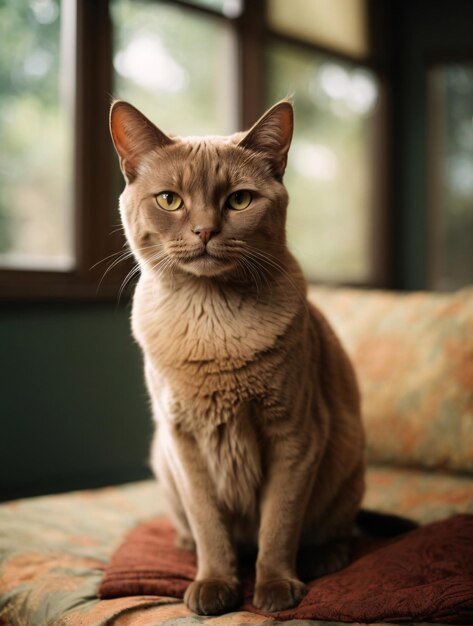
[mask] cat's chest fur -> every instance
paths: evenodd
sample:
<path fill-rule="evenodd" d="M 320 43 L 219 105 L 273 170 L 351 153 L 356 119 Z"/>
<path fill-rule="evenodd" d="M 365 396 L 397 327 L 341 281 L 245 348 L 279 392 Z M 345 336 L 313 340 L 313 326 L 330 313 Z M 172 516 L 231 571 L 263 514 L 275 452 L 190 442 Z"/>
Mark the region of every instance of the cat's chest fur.
<path fill-rule="evenodd" d="M 269 379 L 275 363 L 265 357 L 271 353 L 293 319 L 294 313 L 291 306 L 277 307 L 269 298 L 263 300 L 203 281 L 191 280 L 175 288 L 145 283 L 138 286 L 134 301 L 133 320 L 134 333 L 144 352 L 147 365 L 155 379 L 162 381 L 153 385 L 156 389 L 162 384 L 168 389 L 174 400 L 173 415 L 184 421 L 190 418 L 197 427 L 206 425 L 213 426 L 224 422 L 238 411 L 240 405 L 264 392 L 266 374 Z M 257 377 L 251 372 L 258 361 Z M 191 415 L 185 415 L 191 408 Z"/>
<path fill-rule="evenodd" d="M 235 370 L 254 359 L 256 355 L 273 348 L 278 338 L 283 335 L 294 315 L 293 306 L 277 307 L 268 297 L 248 296 L 233 289 L 228 289 L 205 280 L 191 279 L 177 286 L 150 284 L 143 281 L 138 285 L 134 300 L 133 321 L 134 334 L 146 355 L 159 370 L 166 370 L 172 377 L 172 371 L 181 372 L 184 377 L 187 370 L 195 375 L 205 364 L 207 373 Z"/>

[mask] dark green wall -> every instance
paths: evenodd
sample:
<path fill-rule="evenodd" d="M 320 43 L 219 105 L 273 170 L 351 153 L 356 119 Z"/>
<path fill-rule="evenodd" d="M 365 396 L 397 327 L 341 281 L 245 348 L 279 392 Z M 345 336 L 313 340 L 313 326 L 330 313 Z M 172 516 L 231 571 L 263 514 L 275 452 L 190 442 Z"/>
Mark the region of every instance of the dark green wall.
<path fill-rule="evenodd" d="M 129 305 L 118 307 L 114 304 L 30 304 L 2 304 L 0 311 L 1 379 L 0 410 L 2 433 L 0 440 L 0 495 L 3 499 L 24 495 L 92 486 L 137 479 L 148 475 L 147 463 L 149 443 L 152 431 L 148 402 L 143 381 L 140 351 L 129 334 Z"/>

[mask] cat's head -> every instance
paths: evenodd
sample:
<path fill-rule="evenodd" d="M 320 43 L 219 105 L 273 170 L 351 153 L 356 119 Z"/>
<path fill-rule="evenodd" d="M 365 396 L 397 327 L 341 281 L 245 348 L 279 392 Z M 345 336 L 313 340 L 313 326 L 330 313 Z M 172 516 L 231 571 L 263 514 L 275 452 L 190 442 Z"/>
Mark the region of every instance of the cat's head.
<path fill-rule="evenodd" d="M 290 101 L 281 101 L 268 110 L 250 130 L 225 137 L 177 137 L 166 135 L 133 106 L 121 100 L 112 103 L 110 118 L 111 133 L 127 185 L 120 199 L 120 211 L 129 243 L 141 266 L 159 273 L 173 268 L 199 276 L 217 276 L 240 272 L 251 272 L 251 267 L 270 256 L 268 250 L 285 249 L 285 222 L 288 197 L 282 181 L 293 130 L 293 110 Z"/>

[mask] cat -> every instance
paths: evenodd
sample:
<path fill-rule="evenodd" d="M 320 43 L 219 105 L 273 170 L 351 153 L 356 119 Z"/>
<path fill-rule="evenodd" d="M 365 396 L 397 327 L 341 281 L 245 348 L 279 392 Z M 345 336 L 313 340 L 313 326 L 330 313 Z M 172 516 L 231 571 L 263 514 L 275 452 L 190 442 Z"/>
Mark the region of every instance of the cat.
<path fill-rule="evenodd" d="M 115 101 L 111 108 L 110 129 L 126 184 L 119 203 L 126 237 L 142 271 L 133 298 L 132 331 L 144 354 L 144 369 L 156 426 L 151 456 L 152 466 L 164 490 L 180 547 L 197 550 L 198 572 L 183 597 L 188 607 L 197 614 L 220 614 L 236 608 L 241 600 L 237 548 L 241 544 L 257 546 L 256 577 L 253 604 L 264 611 L 279 611 L 298 604 L 306 590 L 298 575 L 297 560 L 302 554 L 307 579 L 340 569 L 348 563 L 348 542 L 364 491 L 364 440 L 357 383 L 351 363 L 324 316 L 306 299 L 306 285 L 301 269 L 287 247 L 285 228 L 288 194 L 282 182 L 293 132 L 293 106 L 285 99 L 268 110 L 250 130 L 225 137 L 176 137 L 164 133 L 128 102 Z"/>

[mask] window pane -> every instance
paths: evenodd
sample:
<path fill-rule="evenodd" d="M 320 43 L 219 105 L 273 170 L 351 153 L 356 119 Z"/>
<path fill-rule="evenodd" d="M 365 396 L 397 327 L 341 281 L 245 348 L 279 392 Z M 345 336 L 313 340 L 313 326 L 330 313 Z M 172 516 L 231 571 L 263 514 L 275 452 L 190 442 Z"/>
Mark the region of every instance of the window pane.
<path fill-rule="evenodd" d="M 269 0 L 268 7 L 268 16 L 271 27 L 279 33 L 308 41 L 312 43 L 360 58 L 366 57 L 368 53 L 367 2 L 363 0 Z"/>
<path fill-rule="evenodd" d="M 0 266 L 34 269 L 70 269 L 74 263 L 73 252 L 71 175 L 72 165 L 72 127 L 70 113 L 65 101 L 67 87 L 61 80 L 62 75 L 71 77 L 73 73 L 70 65 L 65 67 L 66 57 L 61 49 L 61 25 L 63 14 L 62 7 L 57 0 L 8 0 L 0 4 L 0 144 L 2 148 L 0 154 Z M 68 32 L 62 41 L 72 42 Z"/>
<path fill-rule="evenodd" d="M 114 66 L 115 70 L 115 89 L 117 97 L 128 100 L 155 122 L 166 132 L 179 135 L 206 134 L 223 134 L 235 131 L 237 103 L 234 69 L 236 47 L 232 32 L 225 20 L 162 3 L 131 0 L 114 0 L 112 5 L 115 36 Z"/>
<path fill-rule="evenodd" d="M 432 231 L 432 287 L 439 289 L 452 289 L 473 283 L 473 63 L 443 65 L 432 70 L 429 77 L 429 116 L 430 120 L 429 173 L 429 196 L 434 227 Z"/>
<path fill-rule="evenodd" d="M 285 179 L 290 196 L 288 216 L 288 235 L 290 246 L 300 261 L 308 278 L 338 281 L 363 282 L 372 279 L 372 226 L 371 213 L 374 167 L 372 155 L 373 113 L 376 105 L 378 90 L 374 76 L 365 69 L 336 61 L 329 57 L 308 52 L 291 45 L 275 43 L 270 48 L 268 56 L 269 84 L 269 104 L 291 93 L 295 93 L 295 132 Z"/>

